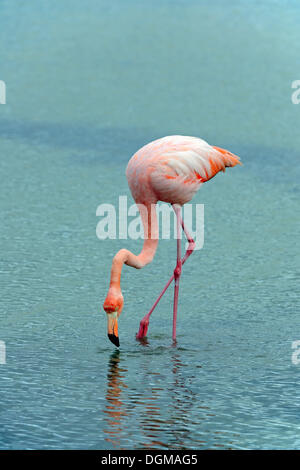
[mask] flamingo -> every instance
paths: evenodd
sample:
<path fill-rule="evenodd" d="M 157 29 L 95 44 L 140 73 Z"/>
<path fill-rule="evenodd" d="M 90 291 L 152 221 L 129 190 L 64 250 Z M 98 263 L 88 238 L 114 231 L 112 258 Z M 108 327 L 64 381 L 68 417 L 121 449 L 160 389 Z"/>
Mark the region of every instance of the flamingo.
<path fill-rule="evenodd" d="M 126 174 L 130 190 L 139 210 L 144 229 L 144 241 L 142 251 L 137 256 L 125 248 L 118 251 L 113 260 L 112 264 L 109 288 L 103 307 L 107 314 L 108 324 L 108 337 L 115 346 L 119 347 L 118 320 L 123 308 L 124 302 L 120 284 L 122 268 L 124 264 L 138 269 L 142 268 L 153 260 L 158 244 L 158 226 L 155 208 L 158 201 L 170 203 L 176 215 L 177 239 L 177 256 L 176 265 L 173 273 L 149 311 L 140 322 L 140 326 L 136 338 L 141 339 L 146 336 L 150 317 L 159 301 L 174 279 L 173 325 L 172 340 L 176 342 L 176 328 L 179 288 L 179 283 L 183 266 L 195 248 L 195 243 L 188 231 L 181 217 L 181 209 L 184 204 L 190 201 L 201 185 L 212 178 L 220 171 L 224 172 L 226 167 L 232 167 L 241 163 L 239 157 L 228 151 L 221 148 L 209 145 L 205 140 L 195 137 L 175 135 L 161 138 L 145 145 L 132 156 L 127 166 Z M 185 255 L 181 257 L 181 228 L 189 242 Z"/>

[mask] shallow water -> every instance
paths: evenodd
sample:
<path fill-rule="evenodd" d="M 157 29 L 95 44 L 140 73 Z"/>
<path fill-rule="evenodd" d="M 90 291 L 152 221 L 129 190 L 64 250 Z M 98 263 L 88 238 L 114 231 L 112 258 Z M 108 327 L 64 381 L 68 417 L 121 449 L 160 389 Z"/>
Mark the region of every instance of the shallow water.
<path fill-rule="evenodd" d="M 114 2 L 90 0 L 86 9 L 78 0 L 17 2 L 1 1 L 0 79 L 7 83 L 7 105 L 0 105 L 1 237 L 0 268 L 0 339 L 7 344 L 6 364 L 0 366 L 0 448 L 9 449 L 125 449 L 152 448 L 201 449 L 300 448 L 299 366 L 292 364 L 292 341 L 300 340 L 299 299 L 299 131 L 300 107 L 291 103 L 291 82 L 299 78 L 299 7 L 297 1 L 229 2 L 188 1 Z M 205 204 L 205 244 L 186 263 L 181 282 L 176 346 L 171 344 L 172 289 L 165 295 L 152 317 L 147 342 L 135 342 L 139 322 L 174 269 L 176 250 L 175 241 L 161 240 L 154 262 L 141 272 L 124 267 L 122 282 L 125 304 L 120 323 L 120 352 L 106 338 L 106 318 L 101 306 L 106 294 L 111 260 L 116 251 L 124 246 L 138 253 L 142 240 L 99 240 L 96 236 L 96 208 L 101 202 L 117 203 L 119 195 L 129 194 L 124 172 L 128 159 L 139 146 L 158 137 L 177 133 L 197 136 L 239 154 L 245 166 L 227 171 L 203 186 L 194 201 Z"/>

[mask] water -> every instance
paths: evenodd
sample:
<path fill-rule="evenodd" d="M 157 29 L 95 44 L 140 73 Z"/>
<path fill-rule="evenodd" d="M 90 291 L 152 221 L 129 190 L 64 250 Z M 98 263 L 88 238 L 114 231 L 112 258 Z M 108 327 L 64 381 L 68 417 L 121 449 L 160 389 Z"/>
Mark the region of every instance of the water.
<path fill-rule="evenodd" d="M 291 103 L 291 82 L 299 78 L 299 29 L 300 9 L 297 1 L 270 1 L 260 2 L 224 1 L 89 1 L 85 9 L 78 0 L 17 2 L 5 0 L 1 2 L 0 79 L 7 83 L 7 104 L 0 106 L 1 189 L 0 316 L 0 339 L 7 344 L 7 364 L 0 366 L 0 449 L 115 449 L 300 448 L 299 366 L 292 364 L 292 341 L 300 339 L 299 302 L 299 129 L 300 107 Z M 119 353 L 106 338 L 106 318 L 101 308 L 106 292 L 113 253 L 124 246 L 136 253 L 141 249 L 142 240 L 98 240 L 95 233 L 97 223 L 96 208 L 102 202 L 117 203 L 119 195 L 129 194 L 124 171 L 128 159 L 142 144 L 167 134 L 198 135 L 211 143 L 234 151 L 245 164 L 213 179 L 202 188 L 193 202 L 205 203 L 205 246 L 185 264 L 180 291 L 177 345 L 171 345 L 172 289 L 168 292 L 153 315 L 145 344 L 134 341 L 139 322 L 175 266 L 176 243 L 162 239 L 153 263 L 140 272 L 124 267 L 122 282 L 125 304 L 119 326 L 121 346 Z"/>

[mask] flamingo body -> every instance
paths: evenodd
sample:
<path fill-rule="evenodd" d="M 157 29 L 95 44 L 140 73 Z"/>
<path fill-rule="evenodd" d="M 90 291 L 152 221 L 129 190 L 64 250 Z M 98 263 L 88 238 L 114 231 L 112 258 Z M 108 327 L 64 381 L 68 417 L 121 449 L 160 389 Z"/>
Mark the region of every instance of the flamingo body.
<path fill-rule="evenodd" d="M 150 201 L 154 203 L 159 200 L 165 202 L 182 205 L 191 200 L 194 195 L 201 185 L 213 177 L 220 171 L 225 171 L 225 167 L 231 167 L 240 162 L 238 157 L 227 151 L 210 145 L 202 139 L 194 137 L 174 135 L 165 137 L 154 141 L 146 145 L 133 155 L 128 164 L 126 174 L 131 191 L 135 201 L 145 203 Z"/>

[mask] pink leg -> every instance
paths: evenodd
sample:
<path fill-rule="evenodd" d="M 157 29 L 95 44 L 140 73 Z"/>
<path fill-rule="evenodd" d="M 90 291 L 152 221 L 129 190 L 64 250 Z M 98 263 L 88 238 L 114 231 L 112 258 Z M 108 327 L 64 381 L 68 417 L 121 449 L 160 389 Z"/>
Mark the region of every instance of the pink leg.
<path fill-rule="evenodd" d="M 146 336 L 149 324 L 149 320 L 152 313 L 162 297 L 172 282 L 175 277 L 175 273 L 177 266 L 176 267 L 173 274 L 170 278 L 153 305 L 150 310 L 141 321 L 140 324 L 139 330 L 136 336 L 137 339 L 141 339 Z M 195 246 L 195 243 L 185 227 L 184 223 L 181 217 L 180 212 L 177 215 L 175 208 L 177 206 L 172 206 L 175 212 L 177 217 L 177 221 L 179 221 L 186 236 L 189 243 L 188 248 L 184 256 L 181 261 L 181 267 L 185 263 L 194 250 Z M 173 336 L 174 334 L 174 310 L 173 312 Z M 179 236 L 176 243 L 181 242 Z M 175 320 L 175 331 L 176 329 L 176 318 Z M 174 301 L 175 299 L 175 291 L 174 293 Z M 177 292 L 179 289 L 178 285 Z M 178 249 L 177 252 L 178 255 Z M 175 301 L 174 304 L 175 307 Z"/>
<path fill-rule="evenodd" d="M 181 274 L 182 269 L 181 250 L 181 222 L 182 222 L 180 214 L 181 210 L 179 206 L 173 206 L 176 215 L 177 223 L 177 262 L 176 267 L 174 271 L 174 277 L 175 281 L 174 292 L 173 316 L 173 331 L 172 338 L 174 342 L 176 339 L 176 332 L 177 312 L 178 306 L 179 286 L 179 282 Z"/>

